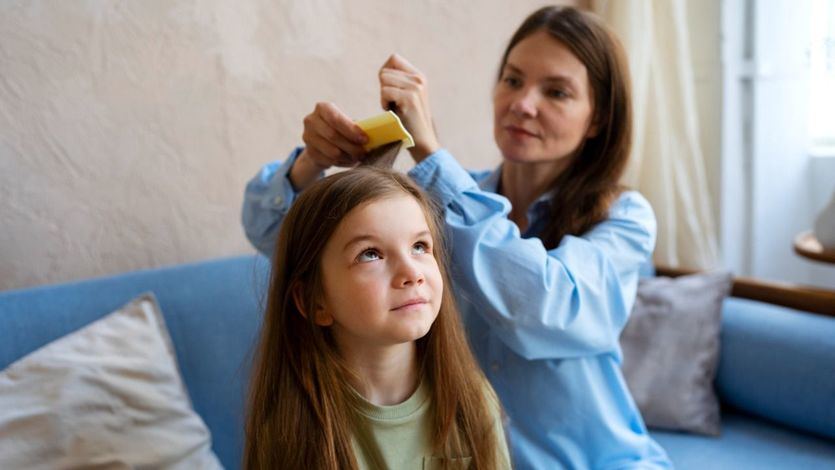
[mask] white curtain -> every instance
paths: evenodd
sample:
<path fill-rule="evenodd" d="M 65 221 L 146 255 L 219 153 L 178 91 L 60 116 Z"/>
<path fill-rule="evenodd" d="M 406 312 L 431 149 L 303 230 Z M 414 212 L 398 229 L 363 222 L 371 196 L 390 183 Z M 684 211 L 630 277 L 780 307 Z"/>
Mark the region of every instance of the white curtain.
<path fill-rule="evenodd" d="M 615 30 L 625 47 L 631 68 L 634 104 L 634 142 L 632 159 L 622 182 L 642 192 L 652 204 L 658 220 L 658 239 L 654 260 L 657 264 L 702 269 L 714 267 L 718 262 L 717 237 L 706 176 L 704 156 L 700 146 L 697 110 L 694 89 L 694 76 L 689 43 L 685 4 L 682 0 L 596 0 L 591 3 L 593 11 L 599 15 Z"/>

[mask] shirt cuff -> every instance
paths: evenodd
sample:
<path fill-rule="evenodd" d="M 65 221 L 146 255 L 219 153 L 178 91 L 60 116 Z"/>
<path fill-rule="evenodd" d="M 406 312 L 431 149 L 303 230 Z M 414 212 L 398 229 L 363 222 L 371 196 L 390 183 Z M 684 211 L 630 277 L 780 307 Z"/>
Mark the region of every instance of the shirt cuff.
<path fill-rule="evenodd" d="M 465 191 L 479 188 L 476 182 L 470 175 L 446 149 L 439 149 L 411 169 L 408 174 L 415 182 L 437 198 L 441 204 L 445 207 L 460 194 Z"/>
<path fill-rule="evenodd" d="M 264 205 L 282 212 L 286 213 L 292 204 L 298 196 L 299 192 L 294 187 L 289 177 L 292 167 L 303 150 L 303 147 L 296 147 L 284 162 L 267 165 L 263 168 L 260 177 L 261 181 L 266 185 L 266 189 L 263 195 L 262 200 Z"/>

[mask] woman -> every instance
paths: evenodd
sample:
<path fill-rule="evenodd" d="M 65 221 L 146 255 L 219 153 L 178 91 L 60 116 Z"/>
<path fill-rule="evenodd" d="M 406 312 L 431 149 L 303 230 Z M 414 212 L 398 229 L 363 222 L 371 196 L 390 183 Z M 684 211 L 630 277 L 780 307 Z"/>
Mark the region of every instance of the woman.
<path fill-rule="evenodd" d="M 473 351 L 506 409 L 512 457 L 517 468 L 666 468 L 671 466 L 663 450 L 650 437 L 621 375 L 618 339 L 635 299 L 640 265 L 648 261 L 655 244 L 656 225 L 652 209 L 642 196 L 617 185 L 630 153 L 631 116 L 628 71 L 620 42 L 593 16 L 568 7 L 545 7 L 529 15 L 511 39 L 503 57 L 494 93 L 494 137 L 504 161 L 494 172 L 469 173 L 439 144 L 432 124 L 424 76 L 401 56 L 391 56 L 379 73 L 383 106 L 392 102 L 417 143 L 410 153 L 417 163 L 409 175 L 442 204 L 452 249 L 453 278 Z M 267 254 L 283 217 L 296 194 L 332 165 L 350 165 L 362 158 L 363 132 L 332 104 L 320 104 L 305 120 L 304 149 L 297 149 L 285 163 L 268 165 L 248 186 L 242 217 L 249 239 Z"/>

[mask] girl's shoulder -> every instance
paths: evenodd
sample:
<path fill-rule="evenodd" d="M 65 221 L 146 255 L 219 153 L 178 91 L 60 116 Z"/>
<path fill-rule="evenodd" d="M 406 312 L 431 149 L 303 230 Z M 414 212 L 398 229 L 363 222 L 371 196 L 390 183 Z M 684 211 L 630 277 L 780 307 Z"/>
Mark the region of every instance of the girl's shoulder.
<path fill-rule="evenodd" d="M 510 469 L 511 465 L 505 429 L 509 424 L 509 418 L 504 412 L 497 394 L 489 383 L 485 377 L 483 385 L 483 391 L 492 421 L 492 427 L 495 441 L 496 459 L 496 468 L 505 469 Z"/>
<path fill-rule="evenodd" d="M 492 416 L 496 419 L 501 421 L 503 418 L 502 407 L 497 394 L 487 379 L 485 377 L 482 382 L 482 392 L 486 403 Z"/>

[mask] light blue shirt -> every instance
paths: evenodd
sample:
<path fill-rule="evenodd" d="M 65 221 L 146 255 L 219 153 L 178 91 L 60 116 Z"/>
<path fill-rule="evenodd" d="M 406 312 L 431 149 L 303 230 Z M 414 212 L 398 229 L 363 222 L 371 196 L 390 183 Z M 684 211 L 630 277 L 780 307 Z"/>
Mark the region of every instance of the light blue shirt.
<path fill-rule="evenodd" d="M 452 253 L 451 273 L 473 351 L 502 402 L 508 417 L 508 436 L 516 469 L 581 469 L 668 468 L 672 467 L 663 449 L 651 439 L 620 371 L 621 354 L 618 339 L 635 299 L 640 265 L 648 261 L 655 245 L 656 223 L 650 204 L 637 192 L 624 192 L 612 205 L 608 218 L 581 236 L 565 236 L 557 247 L 548 251 L 536 236 L 544 227 L 549 201 L 547 193 L 532 204 L 528 211 L 529 229 L 523 234 L 507 217 L 511 207 L 507 199 L 496 193 L 500 172 L 467 172 L 446 150 L 439 150 L 409 171 L 411 177 L 442 204 Z M 297 148 L 286 162 L 267 165 L 247 186 L 242 216 L 248 238 L 262 253 L 271 254 L 280 223 L 296 196 L 286 174 L 301 150 Z"/>

